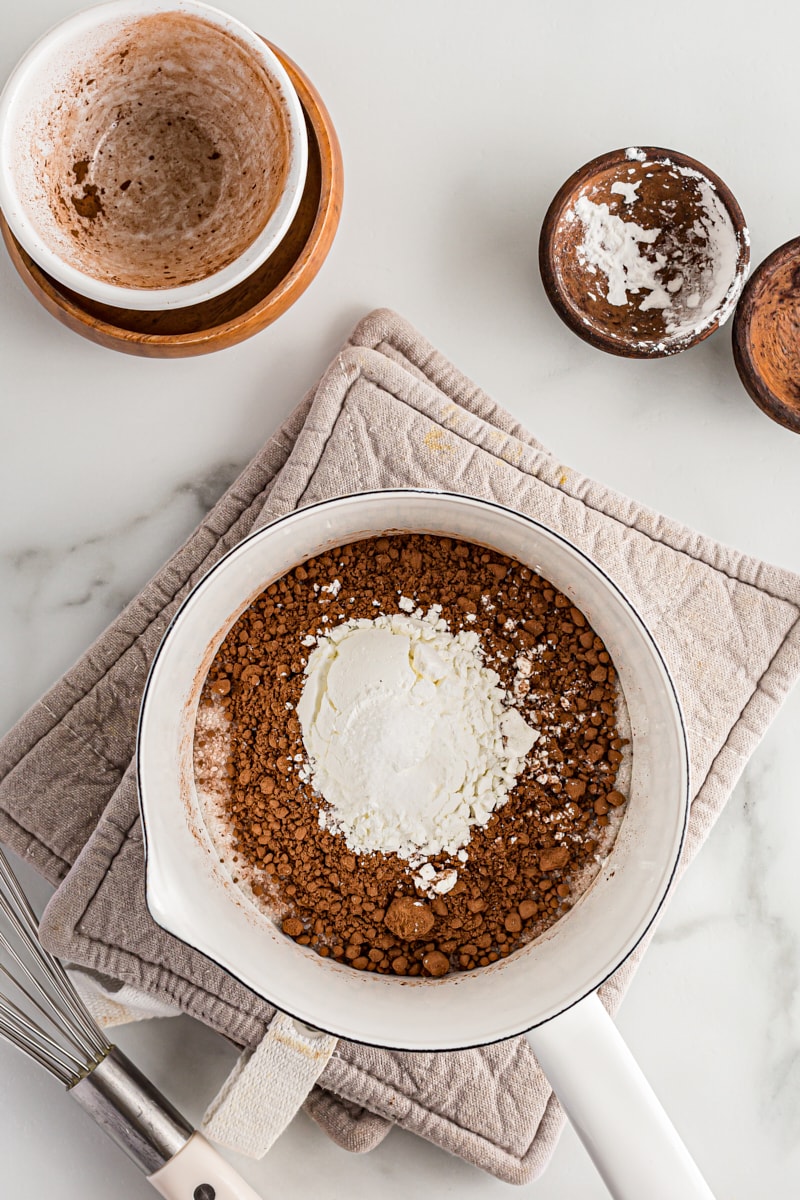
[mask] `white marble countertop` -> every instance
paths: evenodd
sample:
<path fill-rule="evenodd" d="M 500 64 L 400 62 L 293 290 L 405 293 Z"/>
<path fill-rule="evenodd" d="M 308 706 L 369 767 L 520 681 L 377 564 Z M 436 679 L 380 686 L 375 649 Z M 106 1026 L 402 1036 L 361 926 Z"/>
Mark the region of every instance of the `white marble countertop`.
<path fill-rule="evenodd" d="M 263 8 L 256 0 L 228 0 L 227 9 L 285 48 L 316 82 L 338 126 L 345 156 L 346 192 L 341 228 L 329 259 L 312 287 L 276 325 L 230 351 L 174 362 L 140 360 L 100 348 L 59 326 L 24 289 L 5 254 L 0 253 L 4 505 L 0 509 L 0 729 L 9 727 L 146 581 L 313 382 L 356 320 L 376 305 L 395 307 L 569 463 L 691 526 L 755 555 L 800 571 L 800 439 L 771 422 L 751 403 L 734 373 L 728 328 L 675 359 L 637 363 L 606 357 L 575 338 L 557 319 L 544 297 L 536 263 L 538 230 L 550 198 L 572 169 L 600 152 L 637 142 L 678 148 L 706 162 L 732 186 L 749 222 L 755 263 L 798 231 L 800 160 L 785 143 L 796 103 L 798 11 L 792 4 L 718 6 L 677 0 L 667 9 L 620 3 L 541 6 L 514 0 L 493 7 L 478 0 L 407 0 L 403 2 L 296 0 Z M 720 1200 L 789 1197 L 800 1192 L 800 923 L 796 862 L 800 838 L 796 759 L 800 695 L 795 692 L 768 733 L 705 847 L 681 883 L 620 1014 L 618 1023 Z M 3 1196 L 147 1197 L 147 1184 L 46 1076 L 3 1045 L 0 1191 Z M 350 1157 L 301 1114 L 265 1161 L 241 1169 L 265 1195 L 402 1199 L 412 1193 L 487 1199 L 512 1194 L 507 1186 L 399 1130 L 367 1157 Z M 233 1050 L 211 1032 L 182 1017 L 125 1030 L 119 1041 L 195 1121 L 233 1061 Z M 519 1192 L 537 1200 L 598 1200 L 607 1193 L 573 1134 L 567 1131 L 544 1178 Z M 28 0 L 5 26 L 0 56 L 2 78 L 34 38 L 75 7 L 72 0 Z"/>

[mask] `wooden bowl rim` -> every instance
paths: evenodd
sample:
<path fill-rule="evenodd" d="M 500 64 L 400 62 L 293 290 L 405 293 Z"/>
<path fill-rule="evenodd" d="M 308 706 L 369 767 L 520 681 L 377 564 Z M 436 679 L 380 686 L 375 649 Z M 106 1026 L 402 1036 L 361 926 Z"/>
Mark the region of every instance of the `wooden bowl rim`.
<path fill-rule="evenodd" d="M 292 80 L 320 151 L 321 174 L 319 207 L 307 239 L 291 268 L 280 282 L 248 309 L 227 321 L 178 334 L 152 334 L 131 330 L 90 314 L 70 296 L 64 294 L 57 283 L 22 250 L 2 215 L 2 230 L 15 266 L 40 302 L 62 314 L 70 328 L 108 347 L 128 352 L 177 357 L 231 346 L 260 331 L 285 311 L 303 292 L 317 273 L 329 250 L 338 224 L 340 201 L 343 188 L 343 164 L 340 145 L 329 114 L 318 92 L 307 76 L 285 52 L 267 39 L 261 38 L 278 57 Z M 321 255 L 314 261 L 319 247 Z M 278 312 L 270 315 L 283 302 Z"/>
<path fill-rule="evenodd" d="M 771 252 L 755 269 L 746 284 L 735 313 L 732 330 L 732 346 L 735 365 L 743 386 L 755 403 L 773 420 L 794 432 L 800 433 L 800 405 L 790 405 L 767 385 L 752 350 L 751 332 L 753 319 L 766 292 L 775 274 L 794 258 L 800 263 L 800 236 L 789 240 Z"/>
<path fill-rule="evenodd" d="M 661 147 L 632 144 L 600 155 L 590 160 L 573 172 L 556 193 L 546 212 L 539 239 L 539 267 L 545 291 L 551 304 L 562 321 L 577 335 L 596 348 L 620 357 L 646 359 L 667 357 L 686 350 L 704 340 L 720 327 L 717 319 L 692 336 L 685 336 L 671 345 L 668 338 L 642 345 L 638 341 L 613 338 L 596 327 L 585 324 L 579 312 L 568 301 L 560 284 L 554 261 L 555 238 L 564 211 L 580 187 L 607 170 L 635 160 L 628 157 L 628 150 L 634 150 L 655 161 L 669 159 L 678 165 L 696 170 L 711 182 L 732 219 L 738 247 L 736 275 L 745 280 L 750 258 L 749 235 L 743 212 L 730 187 L 713 171 L 698 160 L 682 152 Z"/>

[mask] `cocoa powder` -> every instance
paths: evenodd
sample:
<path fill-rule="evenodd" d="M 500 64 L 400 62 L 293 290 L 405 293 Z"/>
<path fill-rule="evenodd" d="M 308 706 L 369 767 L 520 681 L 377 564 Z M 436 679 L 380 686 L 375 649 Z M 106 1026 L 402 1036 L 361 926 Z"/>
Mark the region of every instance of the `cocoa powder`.
<path fill-rule="evenodd" d="M 214 660 L 201 698 L 201 713 L 223 714 L 227 748 L 221 790 L 207 721 L 199 719 L 194 748 L 198 787 L 218 791 L 238 878 L 281 923 L 286 936 L 360 970 L 416 976 L 487 966 L 540 934 L 569 909 L 597 869 L 599 851 L 607 853 L 625 797 L 615 786 L 626 740 L 618 735 L 616 674 L 603 643 L 568 597 L 524 565 L 475 544 L 427 535 L 398 535 L 363 540 L 312 558 L 270 585 L 233 625 Z M 437 871 L 456 870 L 458 879 L 446 895 L 421 895 L 407 861 L 387 854 L 354 855 L 341 836 L 319 826 L 324 802 L 304 779 L 305 755 L 296 707 L 304 682 L 303 670 L 316 637 L 346 620 L 397 612 L 400 596 L 412 598 L 424 611 L 438 604 L 452 632 L 467 628 L 479 633 L 487 665 L 497 671 L 513 702 L 540 735 L 506 803 L 473 833 L 461 856 L 442 853 L 431 860 Z"/>

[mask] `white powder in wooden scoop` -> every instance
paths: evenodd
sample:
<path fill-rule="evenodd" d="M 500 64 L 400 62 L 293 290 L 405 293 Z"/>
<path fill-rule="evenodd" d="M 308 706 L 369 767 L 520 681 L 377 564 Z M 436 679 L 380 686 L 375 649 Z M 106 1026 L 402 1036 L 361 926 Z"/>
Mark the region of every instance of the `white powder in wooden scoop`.
<path fill-rule="evenodd" d="M 659 273 L 667 264 L 667 256 L 656 252 L 652 260 L 641 253 L 640 244 L 651 245 L 661 233 L 661 228 L 645 229 L 610 212 L 608 204 L 596 204 L 583 194 L 574 205 L 574 213 L 583 223 L 584 237 L 577 251 L 582 263 L 600 271 L 607 277 L 607 303 L 616 306 L 628 304 L 628 294 L 647 293 L 638 307 L 642 311 L 653 308 L 667 308 L 670 303 L 670 295 L 660 282 Z"/>
<path fill-rule="evenodd" d="M 568 219 L 580 219 L 584 235 L 577 248 L 578 260 L 592 274 L 604 274 L 607 285 L 607 302 L 614 307 L 632 303 L 632 297 L 641 298 L 636 306 L 639 311 L 658 309 L 663 311 L 665 335 L 678 339 L 694 334 L 715 320 L 721 325 L 729 316 L 741 290 L 745 271 L 739 268 L 739 247 L 732 219 L 713 186 L 700 172 L 662 159 L 658 165 L 668 167 L 674 176 L 693 180 L 701 214 L 688 230 L 670 226 L 647 228 L 610 211 L 608 203 L 595 203 L 584 193 L 575 203 Z M 613 183 L 610 192 L 623 196 L 626 211 L 634 212 L 641 180 L 635 183 L 620 181 Z M 642 152 L 628 151 L 628 158 L 639 158 Z"/>

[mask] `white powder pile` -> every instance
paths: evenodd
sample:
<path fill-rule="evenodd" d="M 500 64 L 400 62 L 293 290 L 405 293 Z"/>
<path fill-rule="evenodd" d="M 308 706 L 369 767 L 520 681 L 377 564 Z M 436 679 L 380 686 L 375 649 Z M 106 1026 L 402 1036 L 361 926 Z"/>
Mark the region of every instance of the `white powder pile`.
<path fill-rule="evenodd" d="M 477 633 L 463 630 L 453 635 L 435 607 L 424 617 L 402 613 L 346 622 L 320 636 L 305 669 L 306 678 L 297 711 L 308 756 L 311 782 L 328 806 L 320 810 L 320 824 L 342 835 L 355 854 L 396 853 L 419 872 L 418 886 L 442 893 L 456 882 L 455 870 L 439 876 L 426 859 L 444 851 L 454 854 L 469 841 L 472 827 L 486 825 L 493 811 L 506 800 L 538 735 L 510 703 L 497 673 L 484 665 Z"/>
<path fill-rule="evenodd" d="M 638 307 L 642 310 L 668 307 L 671 297 L 660 282 L 659 273 L 668 263 L 665 255 L 657 253 L 652 260 L 640 253 L 639 244 L 653 244 L 662 231 L 658 228 L 645 229 L 610 212 L 608 204 L 598 204 L 582 195 L 574 205 L 574 213 L 582 222 L 584 234 L 578 253 L 581 261 L 604 274 L 607 280 L 607 297 L 609 304 L 616 306 L 625 305 L 628 301 L 628 292 L 635 294 L 644 291 L 648 293 Z"/>
<path fill-rule="evenodd" d="M 641 184 L 641 180 L 635 182 L 617 181 L 611 187 L 611 193 L 622 195 L 627 204 L 632 204 L 638 199 L 637 191 Z"/>
<path fill-rule="evenodd" d="M 692 179 L 701 215 L 689 231 L 670 227 L 670 211 L 664 210 L 664 225 L 647 229 L 610 211 L 608 203 L 596 203 L 582 194 L 567 215 L 569 220 L 580 219 L 584 235 L 577 249 L 579 261 L 593 274 L 603 274 L 607 284 L 607 302 L 614 307 L 631 303 L 631 297 L 642 297 L 637 306 L 640 311 L 663 310 L 665 334 L 676 338 L 695 333 L 716 319 L 721 325 L 730 314 L 741 290 L 744 274 L 738 271 L 739 248 L 733 223 L 716 190 L 704 176 L 692 168 L 678 166 L 667 159 L 658 159 L 658 167 L 667 168 L 674 178 Z M 611 193 L 623 196 L 626 215 L 635 213 L 641 179 L 635 182 L 618 180 L 611 186 Z M 640 162 L 645 170 L 650 166 L 641 150 L 632 147 L 626 153 L 628 160 Z M 647 252 L 659 239 L 659 246 Z"/>

